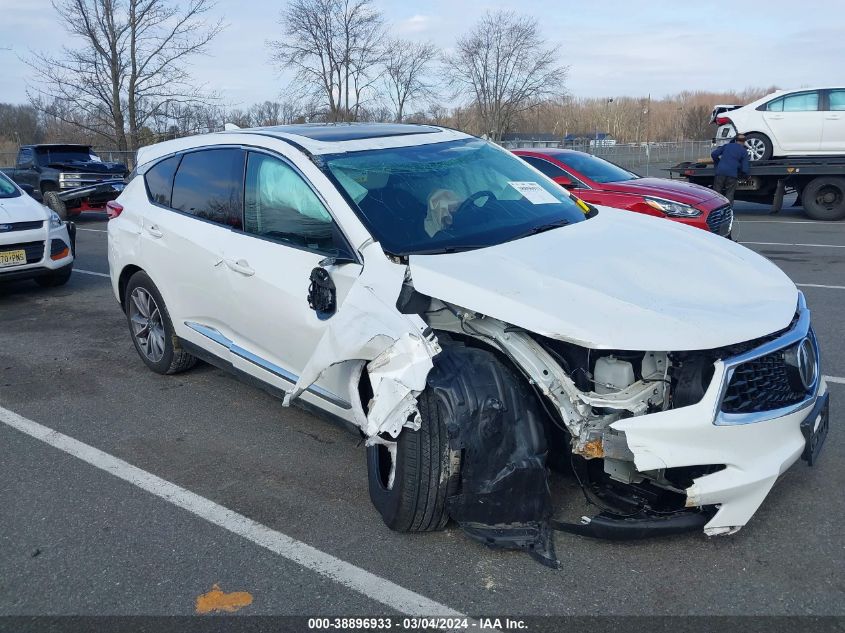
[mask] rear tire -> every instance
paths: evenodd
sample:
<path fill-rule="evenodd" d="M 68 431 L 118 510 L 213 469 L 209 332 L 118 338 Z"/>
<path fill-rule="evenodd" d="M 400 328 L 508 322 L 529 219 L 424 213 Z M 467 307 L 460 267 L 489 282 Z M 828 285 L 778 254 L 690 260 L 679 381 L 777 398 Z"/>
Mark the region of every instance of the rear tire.
<path fill-rule="evenodd" d="M 40 276 L 35 278 L 37 284 L 43 287 L 56 287 L 61 286 L 67 283 L 71 276 L 73 267 L 72 263 L 47 275 Z"/>
<path fill-rule="evenodd" d="M 54 191 L 48 191 L 43 194 L 43 202 L 46 206 L 57 214 L 65 222 L 68 218 L 68 211 L 65 203 L 59 196 L 58 192 Z"/>
<path fill-rule="evenodd" d="M 821 177 L 813 180 L 806 185 L 801 193 L 801 197 L 806 215 L 812 219 L 823 221 L 833 221 L 845 219 L 845 178 L 837 177 Z"/>
<path fill-rule="evenodd" d="M 754 132 L 746 135 L 746 140 L 745 144 L 750 163 L 772 159 L 773 151 L 773 146 L 770 139 L 764 134 Z"/>
<path fill-rule="evenodd" d="M 126 288 L 124 306 L 130 331 L 135 348 L 142 360 L 153 372 L 161 374 L 176 374 L 192 368 L 197 363 L 197 358 L 182 349 L 163 299 L 156 286 L 145 272 L 139 270 L 130 279 Z"/>

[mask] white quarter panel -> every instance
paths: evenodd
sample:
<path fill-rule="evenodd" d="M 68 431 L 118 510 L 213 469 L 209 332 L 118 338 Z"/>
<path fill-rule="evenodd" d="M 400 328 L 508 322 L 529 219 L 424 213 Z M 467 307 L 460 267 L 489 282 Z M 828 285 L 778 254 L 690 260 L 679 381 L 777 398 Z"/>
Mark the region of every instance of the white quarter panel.
<path fill-rule="evenodd" d="M 760 337 L 787 327 L 797 308 L 798 291 L 788 277 L 768 260 L 731 241 L 682 224 L 600 206 L 600 214 L 589 220 L 493 247 L 446 255 L 410 256 L 410 267 L 416 291 L 539 333 L 594 348 L 664 351 L 711 349 Z"/>

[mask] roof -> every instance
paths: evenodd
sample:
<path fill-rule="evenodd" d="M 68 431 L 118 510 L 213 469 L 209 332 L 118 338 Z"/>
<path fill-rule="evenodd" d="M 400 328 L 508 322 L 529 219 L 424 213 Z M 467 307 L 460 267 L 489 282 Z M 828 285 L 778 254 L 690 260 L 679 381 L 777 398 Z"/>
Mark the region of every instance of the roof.
<path fill-rule="evenodd" d="M 335 123 L 331 124 L 307 124 L 235 129 L 180 138 L 140 148 L 137 158 L 137 165 L 141 166 L 166 155 L 199 147 L 229 144 L 258 144 L 255 137 L 261 136 L 292 145 L 309 154 L 322 155 L 436 143 L 471 138 L 468 134 L 446 128 L 424 125 L 372 123 Z"/>
<path fill-rule="evenodd" d="M 76 143 L 44 143 L 40 144 L 36 144 L 22 145 L 20 149 L 27 148 L 38 149 L 43 148 L 50 149 L 48 148 L 67 147 L 76 147 L 88 149 L 92 147 L 92 146 L 88 144 Z"/>
<path fill-rule="evenodd" d="M 247 131 L 283 138 L 289 135 L 295 135 L 317 141 L 330 142 L 337 142 L 418 134 L 427 134 L 441 132 L 441 128 L 425 125 L 382 123 L 331 123 L 325 124 L 314 123 L 308 124 L 285 125 L 251 128 Z M 246 130 L 230 130 L 230 132 L 242 132 Z"/>

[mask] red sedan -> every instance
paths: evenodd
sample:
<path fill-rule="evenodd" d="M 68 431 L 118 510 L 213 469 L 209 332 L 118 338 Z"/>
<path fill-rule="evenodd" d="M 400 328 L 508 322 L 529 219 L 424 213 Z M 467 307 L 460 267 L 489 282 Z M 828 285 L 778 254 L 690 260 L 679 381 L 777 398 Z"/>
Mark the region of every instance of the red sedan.
<path fill-rule="evenodd" d="M 683 181 L 659 178 L 641 177 L 614 164 L 592 155 L 574 150 L 548 148 L 550 149 L 517 149 L 514 153 L 586 202 L 667 218 L 724 236 L 730 236 L 733 220 L 733 212 L 728 199 L 708 188 Z"/>

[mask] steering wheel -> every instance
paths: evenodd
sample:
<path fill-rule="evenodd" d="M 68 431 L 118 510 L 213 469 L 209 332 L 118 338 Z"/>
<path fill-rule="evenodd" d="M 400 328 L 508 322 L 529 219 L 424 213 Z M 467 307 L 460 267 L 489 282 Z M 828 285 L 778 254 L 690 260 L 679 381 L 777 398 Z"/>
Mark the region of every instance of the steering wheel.
<path fill-rule="evenodd" d="M 488 190 L 482 190 L 470 195 L 458 206 L 452 216 L 458 216 L 466 209 L 477 200 L 481 198 L 491 198 L 496 199 L 494 193 Z"/>

